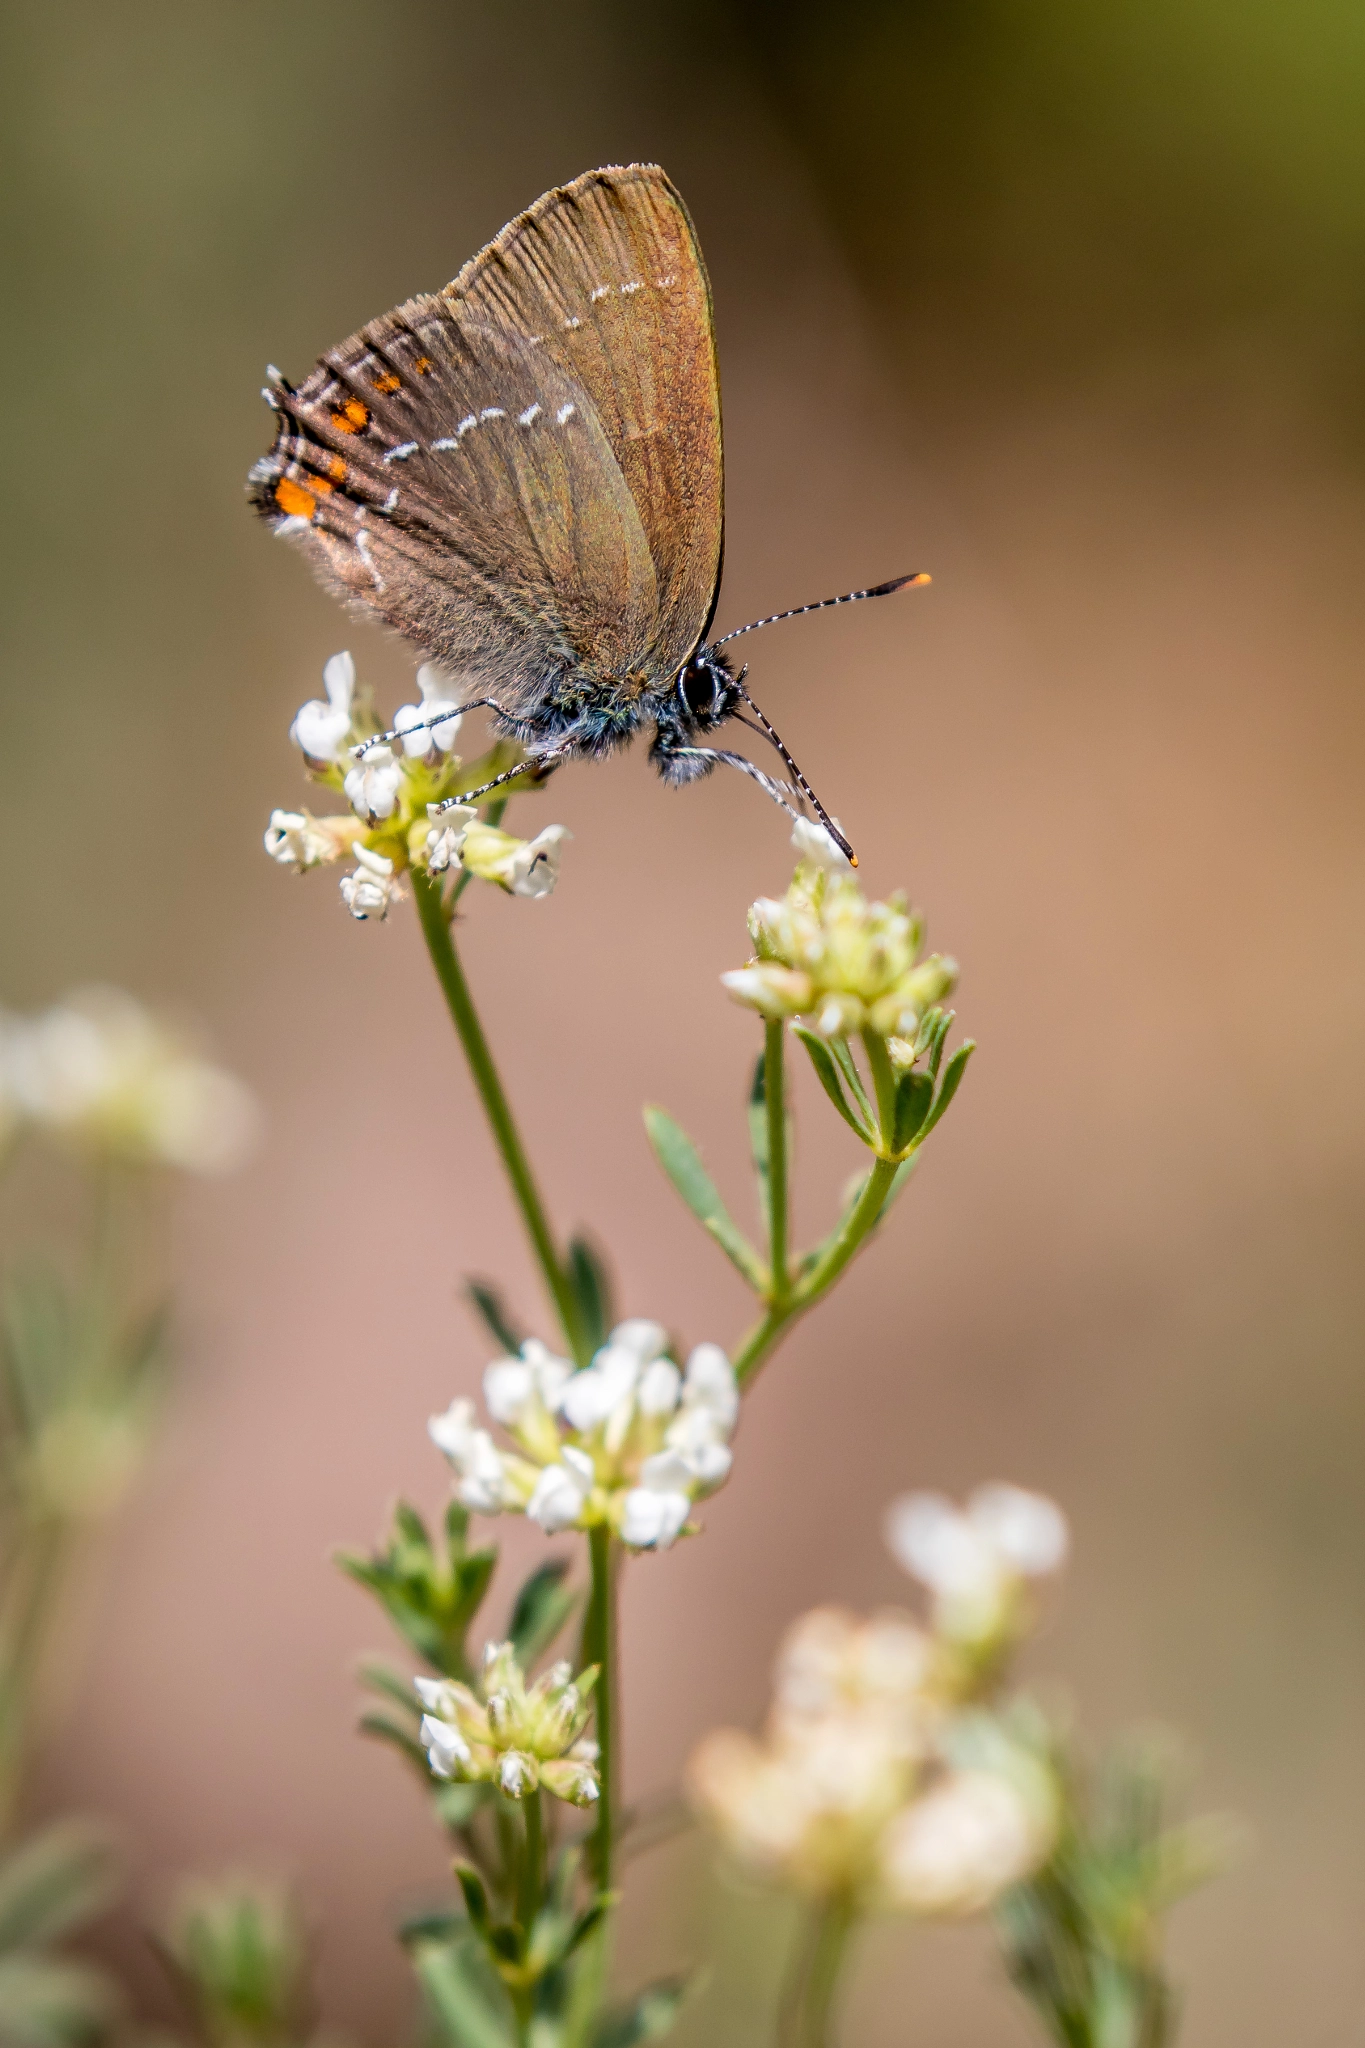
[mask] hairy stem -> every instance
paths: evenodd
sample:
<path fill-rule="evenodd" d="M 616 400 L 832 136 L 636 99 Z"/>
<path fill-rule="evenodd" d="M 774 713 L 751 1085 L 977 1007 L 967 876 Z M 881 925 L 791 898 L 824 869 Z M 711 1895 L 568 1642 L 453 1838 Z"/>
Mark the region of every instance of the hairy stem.
<path fill-rule="evenodd" d="M 425 941 L 522 1217 L 535 1256 L 570 1351 L 578 1365 L 588 1364 L 591 1348 L 577 1300 L 556 1247 L 539 1192 L 457 954 L 440 885 L 416 871 L 412 878 Z"/>
<path fill-rule="evenodd" d="M 599 1892 L 609 1890 L 613 1872 L 619 1711 L 617 1656 L 617 1597 L 618 1547 L 609 1526 L 599 1524 L 588 1531 L 591 1581 L 582 1639 L 582 1663 L 600 1667 L 593 1696 L 595 1704 L 595 1734 L 599 1747 L 600 1792 L 593 1831 L 588 1842 L 589 1865 Z"/>
<path fill-rule="evenodd" d="M 783 2000 L 778 2029 L 779 2048 L 828 2048 L 831 2011 L 853 1921 L 852 1904 L 844 1894 L 819 1903 L 803 1931 Z"/>
<path fill-rule="evenodd" d="M 781 1018 L 765 1022 L 764 1088 L 767 1129 L 770 1242 L 771 1303 L 774 1308 L 784 1306 L 789 1292 L 788 1245 L 788 1176 L 784 1057 L 785 1029 Z"/>

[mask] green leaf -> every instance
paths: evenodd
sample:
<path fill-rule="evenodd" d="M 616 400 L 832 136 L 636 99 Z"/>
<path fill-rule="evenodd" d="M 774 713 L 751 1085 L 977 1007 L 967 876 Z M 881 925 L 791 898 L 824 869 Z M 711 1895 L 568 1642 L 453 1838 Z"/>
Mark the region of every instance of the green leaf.
<path fill-rule="evenodd" d="M 852 1101 L 870 1130 L 875 1128 L 877 1119 L 865 1088 L 849 1042 L 846 1038 L 835 1038 L 827 1043 Z"/>
<path fill-rule="evenodd" d="M 562 1584 L 570 1568 L 568 1558 L 554 1558 L 543 1563 L 524 1581 L 517 1595 L 508 1630 L 519 1663 L 528 1671 L 559 1634 L 578 1605 L 578 1594 Z"/>
<path fill-rule="evenodd" d="M 486 1933 L 491 1923 L 491 1918 L 486 1887 L 480 1874 L 471 1864 L 456 1861 L 454 1873 L 461 1889 L 470 1923 L 482 1933 Z"/>
<path fill-rule="evenodd" d="M 603 1257 L 587 1237 L 581 1234 L 572 1239 L 568 1248 L 567 1275 L 579 1303 L 591 1348 L 595 1351 L 603 1344 L 616 1320 L 611 1275 Z"/>
<path fill-rule="evenodd" d="M 644 1111 L 645 1129 L 657 1158 L 685 1203 L 756 1292 L 763 1293 L 769 1282 L 764 1262 L 733 1222 L 692 1141 L 662 1108 L 649 1104 Z"/>
<path fill-rule="evenodd" d="M 419 1943 L 413 1951 L 414 1967 L 440 2031 L 453 2048 L 515 2048 L 515 2026 L 506 1993 L 470 1939 L 453 1944 Z"/>
<path fill-rule="evenodd" d="M 634 1999 L 603 2016 L 593 2036 L 592 2048 L 637 2048 L 637 2044 L 660 2038 L 673 2028 L 689 1988 L 689 1978 L 675 1977 L 660 1980 L 641 1991 Z"/>
<path fill-rule="evenodd" d="M 0 1862 L 0 1952 L 42 1946 L 90 1922 L 110 1906 L 118 1893 L 120 1880 L 118 1851 L 108 1833 L 89 1823 L 66 1819 L 29 1838 Z"/>
<path fill-rule="evenodd" d="M 414 1719 L 419 1719 L 423 1710 L 410 1678 L 380 1659 L 364 1659 L 359 1665 L 357 1675 L 361 1684 L 399 1706 Z"/>
<path fill-rule="evenodd" d="M 769 1135 L 766 1099 L 766 1053 L 759 1053 L 748 1100 L 747 1113 L 751 1154 L 758 1186 L 760 1207 L 765 1233 L 771 1234 Z"/>
<path fill-rule="evenodd" d="M 921 1144 L 941 1118 L 954 1097 L 970 1058 L 975 1049 L 975 1042 L 969 1040 L 959 1047 L 948 1062 L 936 1098 L 918 1133 L 918 1139 Z"/>
<path fill-rule="evenodd" d="M 910 1144 L 925 1122 L 933 1101 L 933 1082 L 928 1074 L 913 1068 L 899 1076 L 896 1093 L 892 1150 L 899 1154 Z"/>
<path fill-rule="evenodd" d="M 119 1995 L 111 1980 L 91 1964 L 17 1954 L 0 1957 L 0 2036 L 9 2048 L 89 2048 L 111 2030 L 119 2009 Z"/>
<path fill-rule="evenodd" d="M 793 1031 L 805 1048 L 819 1080 L 827 1095 L 839 1113 L 864 1144 L 872 1144 L 872 1133 L 848 1101 L 830 1046 L 813 1032 L 801 1025 L 793 1025 Z"/>
<path fill-rule="evenodd" d="M 491 1338 L 505 1354 L 514 1356 L 518 1354 L 526 1335 L 508 1310 L 498 1289 L 490 1282 L 470 1277 L 465 1283 L 465 1294 Z"/>
<path fill-rule="evenodd" d="M 368 1712 L 361 1715 L 357 1724 L 360 1732 L 367 1736 L 387 1743 L 398 1750 L 420 1773 L 425 1780 L 431 1775 L 426 1751 L 411 1733 L 402 1729 L 385 1715 L 375 1712 Z"/>

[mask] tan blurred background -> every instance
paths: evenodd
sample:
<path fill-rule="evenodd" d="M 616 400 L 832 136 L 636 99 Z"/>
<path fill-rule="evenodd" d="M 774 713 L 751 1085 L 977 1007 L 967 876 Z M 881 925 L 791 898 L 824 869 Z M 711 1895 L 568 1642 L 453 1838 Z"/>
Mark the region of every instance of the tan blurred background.
<path fill-rule="evenodd" d="M 1095 1729 L 1154 1716 L 1188 1731 L 1203 1800 L 1251 1819 L 1254 1853 L 1177 1926 L 1191 2045 L 1328 2044 L 1365 2035 L 1365 1399 L 1362 1395 L 1361 546 L 1365 536 L 1365 15 L 1349 0 L 1109 0 L 663 5 L 324 0 L 10 0 L 5 26 L 5 848 L 3 1001 L 30 1005 L 93 977 L 193 1012 L 266 1103 L 269 1138 L 248 1171 L 181 1203 L 177 1254 L 186 1368 L 156 1472 L 90 1581 L 74 1718 L 55 1734 L 44 1797 L 116 1813 L 135 1842 L 140 1897 L 111 1940 L 152 2003 L 138 1926 L 178 1869 L 245 1862 L 295 1873 L 318 1921 L 327 2016 L 373 2044 L 405 2035 L 412 2004 L 388 1918 L 441 1875 L 441 1847 L 398 1764 L 353 1737 L 351 1657 L 383 1632 L 326 1561 L 334 1541 L 370 1539 L 399 1489 L 435 1509 L 444 1487 L 424 1417 L 475 1382 L 487 1351 L 453 1296 L 461 1271 L 503 1274 L 528 1316 L 543 1313 L 409 918 L 355 927 L 327 876 L 296 883 L 260 853 L 268 811 L 303 794 L 286 727 L 331 652 L 348 643 L 386 705 L 403 701 L 408 655 L 340 615 L 245 513 L 241 478 L 269 435 L 257 391 L 267 358 L 299 377 L 319 350 L 417 288 L 433 288 L 540 190 L 600 161 L 660 158 L 690 200 L 714 277 L 726 405 L 730 526 L 721 625 L 915 567 L 933 570 L 930 593 L 788 626 L 754 644 L 754 687 L 859 843 L 870 888 L 908 886 L 964 969 L 959 1012 L 983 1049 L 892 1230 L 766 1375 L 703 1540 L 631 1568 L 625 1605 L 631 1786 L 664 1787 L 706 1726 L 759 1713 L 775 1640 L 803 1605 L 901 1597 L 876 1524 L 894 1489 L 1006 1476 L 1053 1491 L 1075 1521 L 1077 1562 L 1035 1666 L 1067 1684 Z M 743 908 L 788 872 L 781 819 L 737 778 L 664 794 L 638 754 L 564 772 L 526 814 L 576 833 L 552 900 L 474 902 L 467 953 L 558 1219 L 586 1222 L 616 1253 L 626 1309 L 728 1340 L 745 1304 L 646 1153 L 639 1103 L 665 1101 L 743 1197 L 740 1101 L 756 1033 L 715 979 L 744 956 Z M 883 1930 L 864 1948 L 844 2039 L 955 2048 L 1028 2039 L 982 1938 Z M 691 1847 L 656 1859 L 622 1931 L 626 1973 L 720 1955 L 686 2042 L 759 2038 L 761 1995 L 736 1989 L 736 1953 L 773 1954 L 774 1916 L 711 1888 Z M 855 1148 L 802 1076 L 800 1218 L 821 1226 Z"/>

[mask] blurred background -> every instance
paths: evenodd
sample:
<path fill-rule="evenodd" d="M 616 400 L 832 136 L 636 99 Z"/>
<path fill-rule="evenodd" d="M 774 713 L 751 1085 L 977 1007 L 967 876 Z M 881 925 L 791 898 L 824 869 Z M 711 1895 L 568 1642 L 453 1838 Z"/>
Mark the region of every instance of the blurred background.
<path fill-rule="evenodd" d="M 319 351 L 416 289 L 433 289 L 541 190 L 601 161 L 662 160 L 691 204 L 713 276 L 724 386 L 730 521 L 720 626 L 917 567 L 935 578 L 914 600 L 817 617 L 754 642 L 754 688 L 859 846 L 870 890 L 906 886 L 964 969 L 958 1012 L 982 1050 L 892 1229 L 763 1377 L 703 1539 L 629 1569 L 626 1603 L 630 1786 L 664 1788 L 706 1727 L 757 1717 L 782 1627 L 817 1599 L 868 1607 L 906 1592 L 878 1539 L 880 1504 L 898 1488 L 1008 1477 L 1054 1493 L 1074 1520 L 1077 1561 L 1035 1660 L 1098 1729 L 1155 1718 L 1187 1732 L 1200 1800 L 1251 1820 L 1253 1853 L 1177 1921 L 1190 2044 L 1331 2043 L 1365 2034 L 1365 1393 L 1362 1389 L 1361 627 L 1365 625 L 1365 16 L 1346 0 L 1108 0 L 747 0 L 570 1 L 9 1 L 3 81 L 6 351 L 3 1001 L 29 1007 L 95 978 L 196 1017 L 265 1104 L 267 1137 L 244 1173 L 180 1201 L 174 1251 L 185 1371 L 155 1472 L 86 1579 L 67 1719 L 54 1719 L 42 1798 L 112 1814 L 133 1842 L 138 1894 L 105 1943 L 156 2008 L 140 1927 L 180 1868 L 246 1862 L 298 1878 L 318 1927 L 326 2016 L 362 2041 L 396 2040 L 410 2025 L 409 1974 L 387 1931 L 395 1905 L 442 1881 L 443 1847 L 398 1762 L 354 1738 L 352 1661 L 380 1632 L 328 1549 L 372 1538 L 399 1490 L 435 1509 L 445 1486 L 424 1418 L 477 1381 L 487 1350 L 455 1296 L 461 1272 L 499 1273 L 528 1317 L 544 1315 L 410 918 L 354 926 L 327 875 L 296 882 L 261 855 L 268 812 L 305 794 L 286 728 L 342 645 L 389 707 L 411 694 L 406 650 L 342 616 L 246 513 L 241 481 L 270 434 L 258 389 L 267 359 L 299 378 Z M 474 893 L 466 951 L 555 1212 L 612 1248 L 626 1308 L 726 1342 L 745 1307 L 728 1267 L 685 1218 L 645 1148 L 639 1104 L 665 1102 L 737 1197 L 753 1019 L 725 1002 L 715 977 L 745 956 L 744 907 L 790 871 L 782 819 L 736 777 L 666 794 L 638 752 L 567 772 L 519 815 L 574 830 L 559 892 L 535 905 Z M 887 1929 L 867 1942 L 844 2035 L 870 2048 L 1028 2039 L 982 1936 Z M 725 1955 L 769 1940 L 756 1908 L 713 1891 L 689 1845 L 644 1864 L 620 1943 L 630 1973 L 720 1955 L 686 2040 L 755 2038 Z M 857 1148 L 820 1098 L 801 1087 L 801 1223 L 822 1228 Z"/>

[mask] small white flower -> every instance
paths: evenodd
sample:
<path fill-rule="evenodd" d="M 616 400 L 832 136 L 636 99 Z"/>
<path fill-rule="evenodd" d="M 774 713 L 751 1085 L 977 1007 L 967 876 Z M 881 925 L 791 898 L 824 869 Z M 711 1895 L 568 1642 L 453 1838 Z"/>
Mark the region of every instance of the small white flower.
<path fill-rule="evenodd" d="M 689 1494 L 676 1490 L 657 1490 L 648 1486 L 639 1486 L 628 1491 L 623 1500 L 620 1527 L 621 1538 L 629 1547 L 639 1549 L 666 1549 L 676 1540 L 687 1520 L 691 1505 Z"/>
<path fill-rule="evenodd" d="M 462 1504 L 478 1512 L 494 1514 L 510 1503 L 504 1464 L 489 1432 L 475 1426 L 475 1404 L 467 1398 L 457 1398 L 443 1414 L 429 1417 L 428 1434 L 456 1470 L 458 1476 L 455 1491 Z"/>
<path fill-rule="evenodd" d="M 345 774 L 343 785 L 345 794 L 357 815 L 372 825 L 390 817 L 396 808 L 404 774 L 402 763 L 389 746 L 361 754 Z"/>
<path fill-rule="evenodd" d="M 539 1340 L 532 1338 L 523 1344 L 520 1356 L 493 1361 L 485 1370 L 483 1384 L 485 1401 L 491 1415 L 505 1427 L 515 1430 L 532 1402 L 538 1399 L 551 1414 L 557 1406 L 563 1388 L 574 1371 L 569 1361 L 552 1355 Z"/>
<path fill-rule="evenodd" d="M 441 873 L 461 864 L 461 856 L 468 828 L 477 818 L 477 810 L 472 806 L 456 805 L 446 809 L 439 805 L 428 805 L 428 816 L 434 821 L 426 841 L 426 859 L 429 872 Z"/>
<path fill-rule="evenodd" d="M 733 1367 L 722 1347 L 713 1343 L 704 1343 L 695 1347 L 689 1356 L 684 1381 L 682 1400 L 684 1407 L 693 1412 L 704 1413 L 713 1418 L 716 1427 L 728 1435 L 733 1429 L 738 1417 L 740 1397 Z"/>
<path fill-rule="evenodd" d="M 539 1782 L 535 1759 L 515 1750 L 504 1751 L 499 1760 L 498 1772 L 500 1788 L 507 1796 L 520 1799 Z"/>
<path fill-rule="evenodd" d="M 898 1905 L 920 1913 L 969 1914 L 987 1907 L 1003 1890 L 1029 1874 L 1047 1852 L 1048 1832 L 1019 1790 L 1003 1776 L 986 1770 L 955 1771 L 891 1822 L 883 1844 L 883 1876 L 889 1896 Z"/>
<path fill-rule="evenodd" d="M 574 1526 L 582 1515 L 594 1482 L 594 1470 L 591 1457 L 575 1447 L 565 1445 L 562 1450 L 560 1460 L 543 1468 L 526 1505 L 526 1513 L 549 1535 Z"/>
<path fill-rule="evenodd" d="M 427 1713 L 421 1720 L 419 1739 L 427 1751 L 430 1767 L 434 1775 L 448 1779 L 454 1775 L 455 1766 L 470 1761 L 470 1748 L 454 1725 Z"/>
<path fill-rule="evenodd" d="M 402 899 L 402 885 L 395 876 L 392 860 L 382 856 L 363 846 L 357 845 L 354 850 L 358 865 L 354 872 L 342 878 L 340 888 L 348 909 L 357 920 L 372 918 L 385 919 L 391 904 Z"/>
<path fill-rule="evenodd" d="M 823 825 L 816 821 L 800 818 L 795 823 L 791 837 L 791 845 L 801 860 L 831 871 L 840 870 L 851 872 L 850 862 Z"/>
<path fill-rule="evenodd" d="M 603 1424 L 632 1397 L 640 1374 L 640 1364 L 637 1354 L 610 1341 L 597 1354 L 591 1366 L 574 1374 L 564 1385 L 559 1401 L 560 1413 L 572 1429 L 584 1434 Z"/>
<path fill-rule="evenodd" d="M 392 725 L 402 736 L 403 751 L 410 759 L 452 752 L 461 722 L 459 702 L 450 694 L 450 680 L 433 664 L 424 664 L 418 669 L 416 678 L 422 700 L 420 705 L 403 705 L 394 715 Z"/>
<path fill-rule="evenodd" d="M 537 899 L 551 894 L 559 877 L 562 844 L 573 836 L 566 827 L 556 824 L 547 827 L 534 839 L 519 846 L 507 862 L 507 885 L 514 896 Z"/>
<path fill-rule="evenodd" d="M 961 1511 L 942 1495 L 911 1493 L 890 1504 L 884 1534 L 895 1558 L 933 1594 L 936 1621 L 944 1633 L 960 1641 L 986 1641 L 1008 1625 L 1011 1608 L 1024 1579 L 1049 1574 L 1065 1560 L 1068 1530 L 1060 1510 L 1048 1499 L 1011 1486 L 993 1485 L 976 1490 Z"/>
<path fill-rule="evenodd" d="M 646 1365 L 638 1383 L 636 1398 L 641 1414 L 653 1417 L 671 1415 L 677 1407 L 682 1384 L 682 1377 L 677 1366 L 667 1358 L 654 1358 Z"/>
<path fill-rule="evenodd" d="M 341 652 L 331 657 L 324 666 L 323 675 L 327 701 L 311 700 L 301 707 L 291 727 L 290 738 L 310 760 L 323 764 L 335 763 L 339 758 L 350 734 L 356 666 L 349 652 Z"/>
<path fill-rule="evenodd" d="M 316 818 L 306 812 L 291 812 L 275 809 L 264 837 L 265 850 L 272 859 L 301 873 L 316 866 L 333 862 L 349 850 L 357 829 L 354 820 L 343 817 Z"/>
<path fill-rule="evenodd" d="M 660 1323 L 644 1318 L 628 1318 L 615 1326 L 610 1333 L 608 1342 L 612 1348 L 632 1352 L 642 1365 L 660 1356 L 667 1345 L 667 1332 Z"/>

